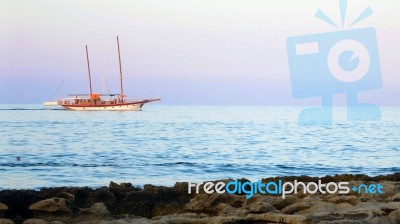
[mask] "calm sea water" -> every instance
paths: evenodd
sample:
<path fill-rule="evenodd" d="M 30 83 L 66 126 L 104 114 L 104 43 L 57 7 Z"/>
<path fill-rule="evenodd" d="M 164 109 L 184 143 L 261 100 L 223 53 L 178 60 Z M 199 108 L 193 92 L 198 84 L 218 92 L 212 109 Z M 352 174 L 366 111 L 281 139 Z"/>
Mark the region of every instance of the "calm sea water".
<path fill-rule="evenodd" d="M 199 181 L 245 177 L 255 181 L 264 177 L 283 175 L 305 175 L 320 176 L 345 173 L 376 175 L 400 172 L 400 108 L 382 108 L 383 118 L 378 122 L 349 122 L 345 120 L 344 108 L 335 108 L 335 123 L 330 127 L 306 127 L 297 125 L 297 115 L 301 108 L 290 107 L 224 106 L 168 106 L 146 105 L 142 112 L 80 112 L 45 108 L 40 105 L 0 105 L 0 188 L 33 188 L 55 186 L 86 186 L 97 187 L 107 185 L 109 181 L 130 182 L 137 186 L 149 183 L 157 185 L 171 185 L 177 181 Z"/>

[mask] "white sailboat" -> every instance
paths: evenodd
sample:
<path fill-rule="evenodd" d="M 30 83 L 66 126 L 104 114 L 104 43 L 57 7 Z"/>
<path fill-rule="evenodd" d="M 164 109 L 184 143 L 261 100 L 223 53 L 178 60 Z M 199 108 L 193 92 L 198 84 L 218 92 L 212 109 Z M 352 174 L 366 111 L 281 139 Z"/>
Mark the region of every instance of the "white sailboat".
<path fill-rule="evenodd" d="M 45 102 L 45 105 L 60 105 L 65 108 L 70 110 L 85 111 L 120 111 L 131 110 L 136 111 L 141 110 L 144 104 L 160 100 L 159 97 L 148 98 L 132 100 L 127 100 L 125 94 L 124 96 L 123 79 L 120 51 L 119 42 L 118 35 L 117 37 L 118 53 L 119 59 L 120 81 L 120 94 L 103 94 L 93 93 L 92 89 L 92 85 L 89 58 L 87 45 L 86 48 L 87 64 L 88 68 L 89 84 L 90 94 L 75 94 L 69 95 L 70 97 L 55 102 L 53 101 Z"/>

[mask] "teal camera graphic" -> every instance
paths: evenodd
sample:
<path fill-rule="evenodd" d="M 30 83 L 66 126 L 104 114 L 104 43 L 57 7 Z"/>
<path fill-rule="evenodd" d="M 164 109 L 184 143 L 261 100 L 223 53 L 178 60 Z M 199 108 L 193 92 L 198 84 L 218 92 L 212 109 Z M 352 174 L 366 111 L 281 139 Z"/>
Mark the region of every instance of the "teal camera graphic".
<path fill-rule="evenodd" d="M 332 97 L 336 94 L 347 94 L 347 120 L 353 120 L 364 121 L 379 120 L 381 116 L 380 109 L 372 104 L 358 102 L 358 92 L 382 88 L 382 83 L 379 56 L 376 31 L 374 28 L 362 28 L 360 29 L 351 29 L 332 32 L 291 37 L 287 38 L 287 49 L 292 88 L 292 94 L 295 99 L 314 97 L 321 97 L 322 101 L 320 108 L 309 108 L 302 111 L 299 115 L 299 122 L 303 124 L 322 123 L 332 123 Z M 322 11 L 318 11 L 316 16 L 321 19 L 330 24 L 336 26 Z M 372 12 L 369 7 L 353 24 L 370 15 Z M 347 5 L 347 1 L 340 1 L 341 7 L 341 11 L 344 12 Z M 342 12 L 342 21 L 344 21 L 344 17 Z"/>

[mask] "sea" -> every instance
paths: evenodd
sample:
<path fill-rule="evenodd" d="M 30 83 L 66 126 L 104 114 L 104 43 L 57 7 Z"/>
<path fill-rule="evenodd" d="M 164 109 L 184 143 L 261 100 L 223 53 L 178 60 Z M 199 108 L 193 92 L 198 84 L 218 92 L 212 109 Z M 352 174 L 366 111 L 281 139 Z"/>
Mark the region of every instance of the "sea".
<path fill-rule="evenodd" d="M 346 108 L 335 108 L 332 125 L 300 125 L 297 120 L 302 107 L 232 106 L 189 106 L 145 105 L 142 111 L 99 112 L 80 112 L 48 107 L 40 105 L 2 105 L 0 107 L 0 189 L 38 189 L 42 187 L 73 186 L 82 186 L 97 187 L 106 186 L 111 182 L 129 182 L 136 186 L 147 184 L 171 186 L 176 182 L 198 182 L 231 178 L 245 178 L 256 181 L 266 177 L 307 175 L 312 176 L 320 176 L 340 174 L 353 174 L 380 175 L 400 172 L 400 108 L 381 108 L 382 116 L 381 121 L 346 121 Z"/>

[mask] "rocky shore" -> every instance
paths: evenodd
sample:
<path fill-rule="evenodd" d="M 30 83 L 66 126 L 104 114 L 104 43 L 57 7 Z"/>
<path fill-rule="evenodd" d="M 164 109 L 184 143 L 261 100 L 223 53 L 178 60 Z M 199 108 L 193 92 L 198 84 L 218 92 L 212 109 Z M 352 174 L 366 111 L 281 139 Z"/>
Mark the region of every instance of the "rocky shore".
<path fill-rule="evenodd" d="M 350 191 L 350 193 L 345 195 L 333 194 L 305 194 L 287 195 L 285 199 L 280 196 L 263 195 L 257 194 L 247 200 L 245 195 L 233 194 L 205 194 L 204 192 L 188 194 L 188 183 L 177 183 L 172 187 L 146 185 L 142 188 L 137 188 L 128 183 L 119 184 L 112 182 L 106 187 L 95 189 L 84 187 L 72 187 L 44 188 L 38 191 L 32 190 L 6 190 L 0 191 L 0 224 L 18 223 L 31 224 L 43 224 L 47 223 L 56 224 L 69 223 L 92 224 L 102 223 L 107 224 L 144 223 L 194 223 L 198 224 L 215 223 L 321 223 L 329 224 L 366 223 L 400 223 L 400 173 L 390 174 L 390 175 L 371 177 L 363 175 L 344 175 L 328 176 L 320 178 L 304 176 L 298 177 L 279 177 L 263 179 L 263 182 L 279 180 L 288 181 L 298 180 L 306 183 L 312 181 L 317 183 L 319 179 L 323 183 L 347 181 L 352 185 L 380 183 L 385 191 L 381 194 L 369 194 Z"/>

